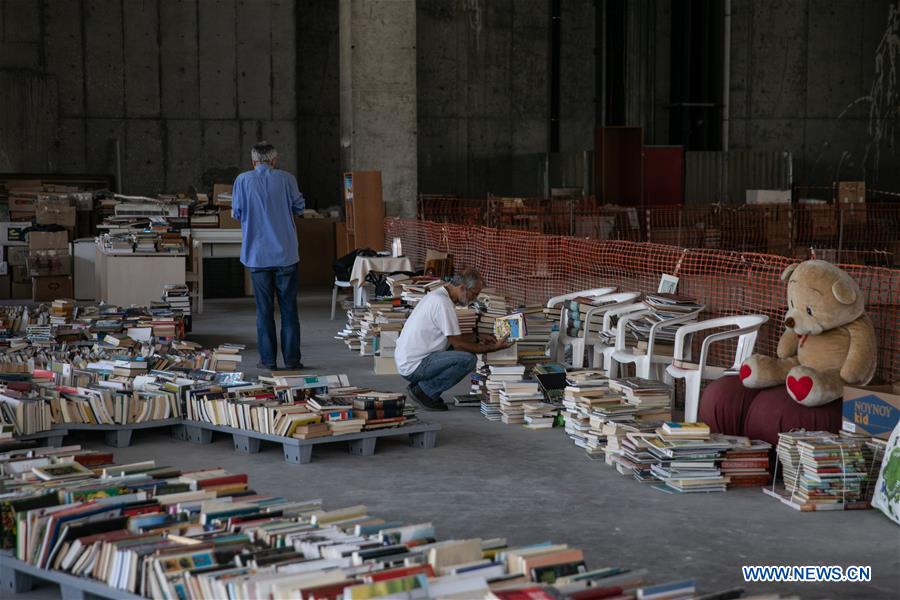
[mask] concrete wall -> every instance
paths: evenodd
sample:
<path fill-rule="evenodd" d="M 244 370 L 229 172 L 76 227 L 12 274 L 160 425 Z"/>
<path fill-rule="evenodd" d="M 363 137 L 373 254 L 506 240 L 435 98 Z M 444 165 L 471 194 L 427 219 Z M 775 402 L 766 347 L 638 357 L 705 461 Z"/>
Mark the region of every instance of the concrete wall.
<path fill-rule="evenodd" d="M 900 3 L 895 0 L 861 0 L 853 3 L 840 0 L 794 0 L 764 4 L 748 0 L 732 0 L 731 147 L 793 151 L 795 159 L 794 181 L 816 185 L 842 179 L 867 179 L 870 186 L 900 186 L 900 171 L 897 167 L 896 139 L 900 122 L 900 88 L 897 83 L 900 56 Z"/>
<path fill-rule="evenodd" d="M 0 171 L 115 173 L 114 139 L 120 143 L 124 190 L 131 193 L 177 192 L 207 184 L 249 167 L 249 145 L 264 137 L 278 146 L 283 168 L 297 172 L 297 21 L 294 2 L 285 0 L 5 0 L 0 3 L 0 63 L 3 88 L 15 91 L 10 100 L 0 104 Z"/>
<path fill-rule="evenodd" d="M 499 195 L 533 193 L 537 170 L 542 162 L 536 154 L 549 152 L 549 44 L 550 0 L 419 0 L 417 7 L 417 63 L 419 147 L 419 190 L 426 193 L 449 193 L 478 198 L 489 192 Z M 591 150 L 594 118 L 594 9 L 591 0 L 566 0 L 562 2 L 561 37 L 561 151 Z"/>
<path fill-rule="evenodd" d="M 303 193 L 315 206 L 324 207 L 342 204 L 341 182 L 339 90 L 340 86 L 338 0 L 302 0 L 298 3 L 297 56 L 298 170 Z"/>

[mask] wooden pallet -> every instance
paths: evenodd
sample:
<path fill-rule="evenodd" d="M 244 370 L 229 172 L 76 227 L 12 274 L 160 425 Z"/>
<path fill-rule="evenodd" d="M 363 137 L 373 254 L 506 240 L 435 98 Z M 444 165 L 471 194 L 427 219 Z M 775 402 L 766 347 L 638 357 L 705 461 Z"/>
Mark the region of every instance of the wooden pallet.
<path fill-rule="evenodd" d="M 0 597 L 9 598 L 14 594 L 23 594 L 31 592 L 34 580 L 46 581 L 59 585 L 61 600 L 86 600 L 96 598 L 101 598 L 113 600 L 137 600 L 142 597 L 116 589 L 96 580 L 78 577 L 62 572 L 43 569 L 17 559 L 9 551 L 2 551 L 0 555 Z"/>
<path fill-rule="evenodd" d="M 291 438 L 224 426 L 219 426 L 204 422 L 184 420 L 182 426 L 173 428 L 176 438 L 194 443 L 204 444 L 211 443 L 213 431 L 232 434 L 235 451 L 245 454 L 258 453 L 260 441 L 267 441 L 282 444 L 285 462 L 296 464 L 306 464 L 311 462 L 313 446 L 329 443 L 348 442 L 350 453 L 361 456 L 374 455 L 377 438 L 405 435 L 409 436 L 410 445 L 417 448 L 433 448 L 436 444 L 437 433 L 442 427 L 436 424 L 419 423 L 398 427 L 350 434 L 304 439 Z"/>
<path fill-rule="evenodd" d="M 46 446 L 58 448 L 62 446 L 64 437 L 68 432 L 67 426 L 54 426 L 52 429 L 35 433 L 18 436 L 14 436 L 15 440 L 27 441 L 36 440 L 46 440 Z"/>
<path fill-rule="evenodd" d="M 105 443 L 109 446 L 120 448 L 129 446 L 131 442 L 132 432 L 137 430 L 179 426 L 182 422 L 181 418 L 156 420 L 138 423 L 120 425 L 112 424 L 65 424 L 60 426 L 61 429 L 67 430 L 66 433 L 74 431 L 100 431 L 104 432 L 105 438 Z"/>

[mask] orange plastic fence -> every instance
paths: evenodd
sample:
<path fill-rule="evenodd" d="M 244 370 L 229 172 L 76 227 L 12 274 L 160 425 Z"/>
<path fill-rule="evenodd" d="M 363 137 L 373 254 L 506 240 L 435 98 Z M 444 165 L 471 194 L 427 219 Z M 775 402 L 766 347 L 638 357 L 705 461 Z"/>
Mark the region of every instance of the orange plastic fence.
<path fill-rule="evenodd" d="M 385 239 L 401 238 L 404 252 L 419 269 L 429 248 L 453 254 L 456 268 L 473 267 L 482 273 L 488 285 L 499 290 L 518 303 L 543 305 L 550 296 L 610 283 L 623 290 L 654 292 L 663 273 L 680 277 L 679 292 L 692 296 L 705 304 L 707 317 L 751 313 L 768 315 L 770 319 L 758 338 L 757 351 L 774 355 L 786 308 L 785 287 L 780 280 L 781 271 L 797 259 L 758 253 L 743 253 L 712 249 L 687 249 L 674 246 L 624 241 L 610 241 L 543 234 L 526 231 L 393 218 L 385 219 Z M 866 296 L 867 311 L 873 321 L 879 341 L 877 377 L 883 381 L 900 381 L 900 319 L 897 314 L 900 303 L 900 270 L 851 264 L 842 266 L 859 284 Z"/>
<path fill-rule="evenodd" d="M 724 249 L 743 252 L 759 252 L 798 258 L 823 258 L 831 261 L 882 266 L 900 265 L 900 203 L 872 203 L 856 205 L 821 204 L 812 205 L 696 205 L 643 208 L 598 205 L 593 198 L 514 198 L 492 197 L 482 200 L 435 196 L 421 196 L 419 202 L 419 217 L 424 220 L 465 225 L 477 225 L 604 240 L 626 240 L 696 248 Z"/>

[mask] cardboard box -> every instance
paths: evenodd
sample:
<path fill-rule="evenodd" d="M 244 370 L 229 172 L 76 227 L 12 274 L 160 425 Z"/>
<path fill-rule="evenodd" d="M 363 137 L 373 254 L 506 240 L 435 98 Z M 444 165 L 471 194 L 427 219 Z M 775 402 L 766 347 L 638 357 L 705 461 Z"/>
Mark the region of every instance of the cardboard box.
<path fill-rule="evenodd" d="M 35 220 L 37 224 L 46 225 L 57 224 L 69 228 L 74 228 L 77 220 L 76 209 L 72 204 L 67 206 L 56 204 L 42 204 L 39 198 L 35 216 Z"/>
<path fill-rule="evenodd" d="M 0 278 L 0 299 L 5 300 L 11 299 L 11 278 L 7 275 L 2 275 Z"/>
<path fill-rule="evenodd" d="M 29 224 L 35 221 L 35 212 L 28 212 L 10 211 L 9 214 L 9 220 L 13 222 L 19 223 L 28 222 Z"/>
<path fill-rule="evenodd" d="M 213 188 L 213 192 L 211 200 L 212 204 L 219 205 L 218 201 L 218 197 L 220 193 L 232 194 L 233 190 L 233 185 L 227 184 L 214 184 Z M 226 205 L 230 207 L 230 203 Z"/>
<path fill-rule="evenodd" d="M 13 283 L 30 284 L 30 276 L 26 265 L 19 265 L 15 266 L 11 266 L 10 271 L 11 278 Z"/>
<path fill-rule="evenodd" d="M 45 231 L 33 231 L 28 234 L 28 245 L 29 251 L 68 249 L 69 241 L 69 231 L 57 231 L 53 232 Z"/>
<path fill-rule="evenodd" d="M 842 409 L 843 429 L 855 433 L 864 434 L 887 440 L 900 419 L 900 394 L 895 393 L 890 385 L 876 386 L 844 387 L 843 404 Z"/>
<path fill-rule="evenodd" d="M 35 277 L 32 281 L 32 299 L 36 301 L 49 301 L 66 298 L 72 298 L 74 294 L 73 280 L 70 276 L 62 277 L 57 277 Z"/>
<path fill-rule="evenodd" d="M 389 375 L 398 374 L 394 357 L 388 357 L 374 356 L 374 371 L 376 375 Z"/>
<path fill-rule="evenodd" d="M 32 283 L 30 278 L 27 283 L 12 281 L 10 285 L 10 298 L 14 300 L 26 300 L 32 298 Z"/>
<path fill-rule="evenodd" d="M 746 203 L 755 205 L 762 204 L 791 204 L 791 190 L 748 190 L 746 192 Z"/>
<path fill-rule="evenodd" d="M 29 213 L 34 213 L 36 208 L 35 203 L 35 199 L 33 196 L 15 195 L 10 195 L 8 199 L 8 204 L 10 212 Z"/>
<path fill-rule="evenodd" d="M 28 248 L 24 246 L 7 246 L 5 249 L 5 258 L 11 267 L 16 266 L 26 266 L 27 262 L 26 260 L 28 252 Z"/>
<path fill-rule="evenodd" d="M 865 204 L 866 200 L 866 186 L 864 181 L 843 181 L 838 183 L 838 202 L 842 204 Z"/>
<path fill-rule="evenodd" d="M 240 229 L 242 224 L 233 218 L 231 214 L 231 208 L 220 208 L 219 213 L 219 228 L 226 229 Z"/>
<path fill-rule="evenodd" d="M 842 181 L 837 184 L 837 195 L 838 205 L 841 211 L 842 224 L 846 225 L 864 225 L 867 221 L 866 198 L 866 187 L 864 181 Z"/>
<path fill-rule="evenodd" d="M 805 209 L 806 215 L 806 231 L 801 230 L 801 232 L 814 239 L 833 238 L 837 236 L 838 231 L 837 212 L 834 208 L 834 206 L 812 206 Z"/>
<path fill-rule="evenodd" d="M 31 277 L 54 276 L 71 275 L 72 271 L 72 263 L 71 256 L 67 248 L 59 250 L 59 249 L 36 250 L 29 252 L 27 259 L 28 272 Z"/>
<path fill-rule="evenodd" d="M 0 244 L 8 246 L 19 245 L 23 246 L 27 245 L 24 234 L 21 232 L 33 224 L 30 222 L 2 222 L 0 225 Z"/>

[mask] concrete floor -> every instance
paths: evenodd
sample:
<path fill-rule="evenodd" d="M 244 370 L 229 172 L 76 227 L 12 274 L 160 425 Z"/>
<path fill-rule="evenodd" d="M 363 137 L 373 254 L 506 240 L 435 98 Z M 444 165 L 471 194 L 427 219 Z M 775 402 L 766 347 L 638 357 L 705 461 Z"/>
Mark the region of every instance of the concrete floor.
<path fill-rule="evenodd" d="M 230 437 L 217 434 L 212 445 L 202 446 L 173 441 L 163 433 L 135 432 L 132 447 L 115 450 L 117 461 L 128 462 L 153 457 L 158 463 L 187 467 L 221 466 L 233 472 L 248 472 L 254 489 L 301 499 L 322 498 L 330 508 L 365 503 L 372 514 L 411 523 L 432 520 L 442 538 L 505 536 L 511 545 L 551 540 L 584 548 L 589 567 L 616 566 L 650 569 L 654 583 L 693 577 L 702 593 L 743 585 L 751 593 L 776 592 L 810 598 L 884 598 L 900 596 L 900 530 L 877 511 L 798 513 L 753 489 L 706 495 L 668 495 L 619 475 L 600 461 L 589 460 L 560 430 L 536 431 L 485 421 L 477 409 L 467 408 L 441 413 L 423 413 L 422 418 L 443 425 L 435 450 L 407 448 L 402 438 L 379 440 L 375 457 L 351 457 L 343 443 L 316 447 L 311 465 L 290 465 L 282 461 L 279 446 L 264 443 L 259 455 L 245 456 L 233 453 Z M 372 359 L 351 354 L 341 341 L 332 339 L 342 321 L 328 321 L 330 290 L 302 293 L 303 362 L 311 373 L 348 373 L 353 384 L 398 391 L 405 388 L 401 377 L 372 375 Z M 253 299 L 207 301 L 205 314 L 196 318 L 192 339 L 209 346 L 224 342 L 246 343 L 245 365 L 256 365 Z M 740 565 L 871 565 L 874 579 L 870 584 L 743 584 Z M 94 433 L 72 438 L 90 447 L 102 447 L 102 437 Z M 44 586 L 29 597 L 55 597 L 54 591 Z"/>

